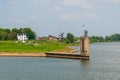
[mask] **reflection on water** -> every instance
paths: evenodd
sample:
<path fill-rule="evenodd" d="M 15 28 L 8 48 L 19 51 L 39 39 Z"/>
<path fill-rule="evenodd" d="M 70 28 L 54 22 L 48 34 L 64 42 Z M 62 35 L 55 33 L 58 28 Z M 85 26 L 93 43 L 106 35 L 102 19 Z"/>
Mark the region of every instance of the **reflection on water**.
<path fill-rule="evenodd" d="M 85 80 L 89 80 L 89 76 L 88 78 L 90 65 L 89 62 L 89 60 L 82 60 L 80 61 L 81 63 L 81 68 L 80 66 L 81 70 L 81 73 L 82 75 L 80 79 Z M 83 76 L 84 76 L 84 77 L 83 78 Z"/>
<path fill-rule="evenodd" d="M 48 58 L 30 57 L 0 57 L 0 79 L 3 80 L 120 80 L 120 43 L 118 42 L 114 43 L 104 43 L 94 44 L 90 45 L 90 60 L 80 60 L 66 59 L 52 58 Z M 75 47 L 75 48 L 79 50 L 79 47 Z M 79 54 L 79 51 L 78 53 L 75 54 Z"/>

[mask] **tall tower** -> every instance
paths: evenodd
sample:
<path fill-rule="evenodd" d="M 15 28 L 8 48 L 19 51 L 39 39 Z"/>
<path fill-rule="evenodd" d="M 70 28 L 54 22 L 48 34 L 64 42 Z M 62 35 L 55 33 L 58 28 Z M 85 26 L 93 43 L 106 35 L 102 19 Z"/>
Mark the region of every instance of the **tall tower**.
<path fill-rule="evenodd" d="M 84 37 L 83 35 L 80 39 L 80 55 L 84 57 L 89 57 L 89 52 L 90 54 L 89 47 L 89 42 L 88 31 L 86 30 L 84 30 Z"/>

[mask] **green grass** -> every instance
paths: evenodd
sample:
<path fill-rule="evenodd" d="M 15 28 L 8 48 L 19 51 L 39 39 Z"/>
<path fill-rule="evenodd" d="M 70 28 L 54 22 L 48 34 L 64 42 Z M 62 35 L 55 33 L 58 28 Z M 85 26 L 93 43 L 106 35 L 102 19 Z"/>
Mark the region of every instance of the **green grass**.
<path fill-rule="evenodd" d="M 16 43 L 12 41 L 0 41 L 0 52 L 50 52 L 48 51 L 58 50 L 62 49 L 66 47 L 65 45 L 56 41 L 52 41 L 42 42 L 37 42 L 38 45 L 29 45 L 29 43 L 24 43 L 26 44 L 20 43 Z M 36 43 L 35 41 L 34 43 Z"/>

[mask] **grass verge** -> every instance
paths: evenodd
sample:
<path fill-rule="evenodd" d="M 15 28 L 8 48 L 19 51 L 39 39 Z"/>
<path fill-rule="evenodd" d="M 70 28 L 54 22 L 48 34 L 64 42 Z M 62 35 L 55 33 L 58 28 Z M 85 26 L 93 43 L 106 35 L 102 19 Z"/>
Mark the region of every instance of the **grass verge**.
<path fill-rule="evenodd" d="M 47 52 L 55 50 L 58 50 L 66 48 L 67 47 L 63 44 L 55 41 L 50 41 L 43 43 L 36 43 L 39 45 L 30 45 L 27 43 L 22 44 L 24 43 L 16 43 L 12 41 L 0 41 L 0 52 Z"/>

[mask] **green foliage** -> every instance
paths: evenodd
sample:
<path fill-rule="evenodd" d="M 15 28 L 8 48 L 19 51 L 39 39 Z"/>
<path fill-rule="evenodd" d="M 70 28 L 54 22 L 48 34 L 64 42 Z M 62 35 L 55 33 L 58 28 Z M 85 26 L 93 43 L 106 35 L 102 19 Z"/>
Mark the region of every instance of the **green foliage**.
<path fill-rule="evenodd" d="M 7 38 L 7 33 L 3 31 L 0 31 L 0 40 L 6 40 Z"/>
<path fill-rule="evenodd" d="M 91 44 L 93 42 L 104 42 L 104 38 L 100 36 L 92 36 L 91 38 L 90 36 L 90 40 Z"/>
<path fill-rule="evenodd" d="M 62 42 L 66 44 L 69 44 L 70 42 L 67 38 L 62 41 Z"/>
<path fill-rule="evenodd" d="M 9 29 L 4 29 L 4 32 L 9 33 L 12 31 Z"/>
<path fill-rule="evenodd" d="M 36 38 L 36 33 L 29 28 L 24 28 L 23 31 L 24 34 L 26 34 L 29 40 L 32 40 Z"/>
<path fill-rule="evenodd" d="M 116 33 L 117 34 L 113 34 L 109 36 L 106 36 L 105 39 L 107 41 L 120 41 L 120 34 Z"/>
<path fill-rule="evenodd" d="M 5 30 L 2 28 L 0 28 L 0 32 L 3 31 Z"/>
<path fill-rule="evenodd" d="M 66 36 L 67 42 L 68 43 L 74 43 L 75 39 L 74 35 L 71 33 L 67 33 L 67 38 Z"/>
<path fill-rule="evenodd" d="M 20 29 L 15 28 L 11 29 L 13 30 L 0 28 L 0 40 L 16 40 L 17 38 L 17 34 L 20 33 L 25 33 L 30 40 L 37 38 L 36 37 L 36 33 L 29 28 L 22 28 L 24 29 L 20 28 Z"/>
<path fill-rule="evenodd" d="M 39 41 L 35 42 L 37 41 L 32 41 L 30 42 L 34 44 L 33 45 L 29 45 L 29 42 L 25 44 L 18 42 L 20 43 L 16 43 L 12 41 L 0 41 L 0 52 L 49 52 L 50 51 L 62 49 L 66 47 L 65 45 L 62 45 L 62 43 L 60 43 L 52 41 L 43 42 Z M 36 45 L 37 44 L 39 45 Z"/>
<path fill-rule="evenodd" d="M 102 42 L 106 41 L 104 42 L 113 41 L 120 41 L 120 34 L 116 33 L 117 34 L 113 34 L 109 36 L 105 36 L 105 38 L 100 36 L 94 36 L 90 37 L 90 42 Z"/>
<path fill-rule="evenodd" d="M 8 40 L 17 40 L 17 33 L 16 32 L 12 32 L 8 34 L 7 39 Z"/>
<path fill-rule="evenodd" d="M 19 31 L 19 29 L 15 28 L 14 29 L 13 27 L 12 32 L 14 32 L 18 33 Z"/>
<path fill-rule="evenodd" d="M 110 41 L 112 39 L 108 36 L 106 36 L 105 39 L 105 41 Z"/>

